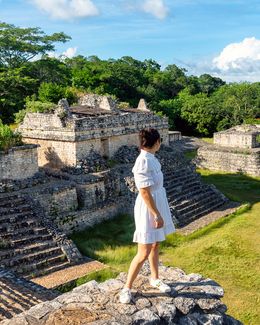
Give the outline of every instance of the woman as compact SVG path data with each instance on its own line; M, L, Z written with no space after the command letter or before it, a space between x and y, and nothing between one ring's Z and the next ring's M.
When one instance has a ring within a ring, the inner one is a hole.
M138 242L138 251L131 263L128 273L128 277L123 289L121 290L119 299L121 303L130 303L132 298L131 293L132 285L138 274L144 262L148 257L151 271L150 285L157 288L162 292L168 292L172 289L160 280L158 276L159 250L159 242L165 240L165 236L175 231L175 228L172 220L165 189L163 186L163 176L160 163L154 153L160 149L161 142L160 133L155 129L151 128L141 130L139 134L140 146L140 153L136 160L135 164L132 170L134 177L136 186L139 192L135 203L134 212L136 229L133 238L133 242Z

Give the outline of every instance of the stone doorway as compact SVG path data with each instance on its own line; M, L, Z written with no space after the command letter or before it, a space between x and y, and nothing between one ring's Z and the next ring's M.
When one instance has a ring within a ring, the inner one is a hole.
M101 138L101 154L104 158L108 158L109 156L109 138Z

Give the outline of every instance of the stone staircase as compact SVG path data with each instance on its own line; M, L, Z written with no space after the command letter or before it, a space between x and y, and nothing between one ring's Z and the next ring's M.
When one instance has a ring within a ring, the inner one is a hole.
M0 266L9 269L18 274L26 278L32 278L47 274L64 268L70 265L66 255L63 252L61 248L54 239L51 233L42 222L33 209L28 198L17 194L0 195Z
M219 208L229 200L212 185L209 185L202 182L199 174L195 172L191 166L185 166L184 168L172 169L168 168L163 170L164 178L164 184L167 194L170 207L178 227L182 227L203 216Z
M0 322L5 319L9 319L18 314L29 309L33 306L45 301L51 300L57 297L59 293L53 290L48 289L22 278L17 277L13 272L7 270L0 267Z

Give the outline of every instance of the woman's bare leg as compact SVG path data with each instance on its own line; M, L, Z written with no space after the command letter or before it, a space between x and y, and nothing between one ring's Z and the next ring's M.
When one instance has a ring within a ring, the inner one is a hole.
M148 258L150 266L151 274L151 278L154 279L158 279L158 274L159 256L159 242L155 242L157 243L152 244L152 247L149 255Z
M130 265L129 269L126 283L124 287L127 288L131 289L132 287L132 285L138 274L143 264L148 257L151 251L152 247L153 244L139 244L138 242L138 251L136 255L133 259Z

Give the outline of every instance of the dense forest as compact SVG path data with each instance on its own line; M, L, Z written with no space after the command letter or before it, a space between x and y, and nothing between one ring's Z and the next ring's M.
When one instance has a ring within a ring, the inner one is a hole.
M151 108L156 114L169 116L170 128L179 130L186 134L211 136L213 132L222 130L241 123L258 123L260 116L260 82L252 83L237 83L227 84L222 80L207 74L199 76L190 76L185 69L173 64L163 69L157 62L151 59L140 61L128 56L117 59L102 60L96 56L85 57L80 55L72 58L61 57L57 58L48 56L48 52L55 50L55 44L60 42L65 43L71 38L63 33L47 35L39 28L21 28L5 23L0 23L0 120L3 124L18 123L22 120L27 111L48 111L62 98L66 97L71 105L75 103L79 95L86 92L111 95L120 102L120 107L127 106L136 107L140 98L145 98Z

